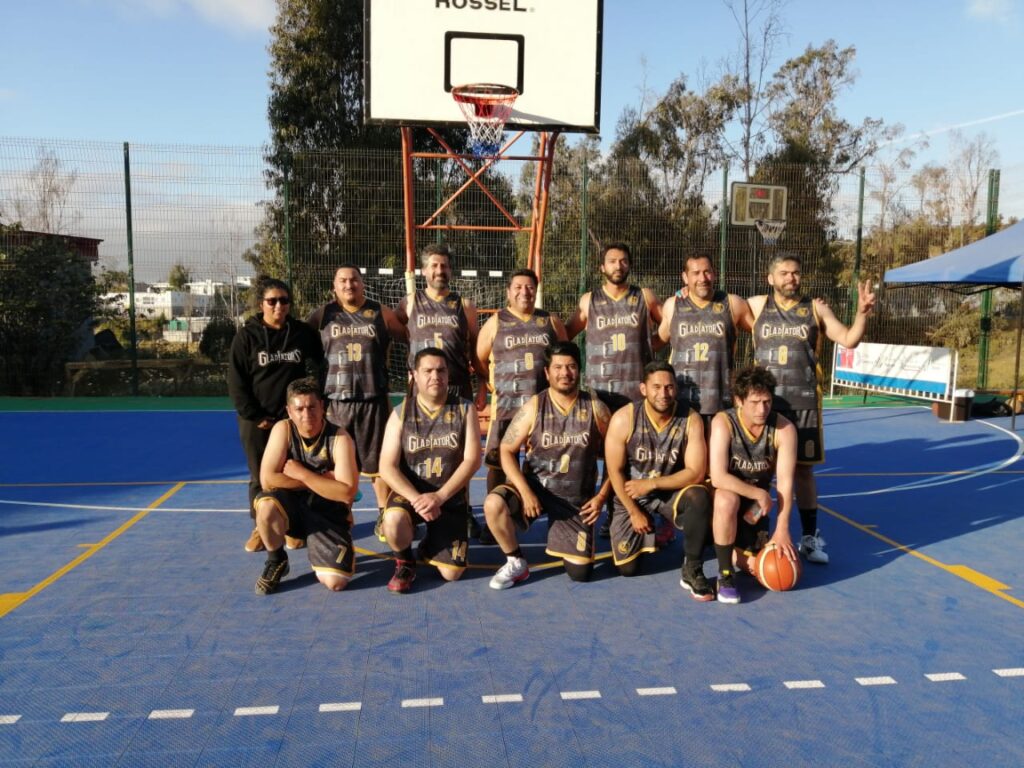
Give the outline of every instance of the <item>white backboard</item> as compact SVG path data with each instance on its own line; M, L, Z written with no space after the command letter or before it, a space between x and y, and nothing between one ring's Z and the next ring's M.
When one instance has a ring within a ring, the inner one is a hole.
M506 127L596 133L599 129L600 103L601 33L604 0L364 0L364 80L365 120L370 123L395 123L409 125L465 125L463 116L451 95L451 87L473 83L494 83L515 87L520 93Z
M732 182L730 193L730 221L733 225L744 226L755 226L756 220L786 220L787 216L788 188L784 186L759 184L740 182Z

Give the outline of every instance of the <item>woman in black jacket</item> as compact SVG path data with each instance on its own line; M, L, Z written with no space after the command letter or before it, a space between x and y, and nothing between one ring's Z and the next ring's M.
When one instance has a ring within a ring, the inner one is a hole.
M260 490L260 466L272 426L277 421L286 417L286 388L291 381L310 375L317 375L324 358L320 337L308 324L290 317L291 293L287 284L279 280L263 276L257 280L254 293L258 300L257 313L248 319L238 331L232 343L227 381L229 392L236 408L241 441L250 472L249 491L249 512L254 521L253 499ZM245 546L246 551L259 551L264 547L254 526ZM288 539L289 548L302 546L301 540Z

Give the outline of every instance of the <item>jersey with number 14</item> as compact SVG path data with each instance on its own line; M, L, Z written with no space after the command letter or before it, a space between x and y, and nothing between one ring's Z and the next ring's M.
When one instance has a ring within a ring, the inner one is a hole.
M470 402L449 394L444 404L434 410L429 409L415 396L405 399L399 407L402 424L401 436L402 446L400 469L421 493L437 491L449 480L464 458L467 415L472 407Z

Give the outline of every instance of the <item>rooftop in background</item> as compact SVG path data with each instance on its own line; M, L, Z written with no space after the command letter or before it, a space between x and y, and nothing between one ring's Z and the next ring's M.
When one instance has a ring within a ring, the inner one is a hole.
M28 245L38 239L60 239L65 241L76 253L80 257L94 263L99 262L98 245L104 240L100 239L70 235L40 232L28 230L21 230L14 232L10 232L5 235L5 240L14 245Z

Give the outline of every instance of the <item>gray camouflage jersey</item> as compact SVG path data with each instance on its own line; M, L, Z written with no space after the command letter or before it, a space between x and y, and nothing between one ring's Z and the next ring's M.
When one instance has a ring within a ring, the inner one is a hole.
M670 333L671 353L670 360L676 372L677 397L702 414L711 415L732 406L730 382L733 367L736 341L736 330L727 292L717 290L706 305L701 307L690 297L676 297Z
M387 363L390 338L380 303L367 298L359 309L352 311L346 310L336 302L329 303L310 317L320 334L328 366L325 384L325 395L329 400L352 401L374 400L388 392L388 376Z
M535 477L545 489L576 507L580 507L594 495L597 476L597 460L602 454L602 437L594 411L595 396L582 390L566 412L551 400L549 389L538 393L537 414L527 442L523 470L525 475Z
M653 356L651 344L648 308L641 288L631 285L625 295L619 299L612 299L603 288L592 291L588 314L586 337L586 380L589 388L619 394L633 400L640 398L639 384L643 379L643 369Z
M557 338L549 312L537 309L527 319L522 319L506 308L497 313L497 326L492 347L490 365L491 382L495 395L495 419L508 421L528 399L548 386L544 370L544 352Z
M769 490L777 459L776 441L777 415L774 411L770 413L766 424L760 436L755 438L740 421L738 411L734 408L725 412L729 419L731 432L729 472L744 481L764 490Z
M660 429L652 422L645 400L631 404L633 423L631 433L626 444L627 470L626 475L627 479L647 479L674 474L683 468L687 442L687 429L689 414L685 403L676 403L669 421Z
M773 409L781 411L813 410L819 407L820 400L818 363L821 343L818 321L811 298L803 297L787 310L776 304L774 293L768 294L764 308L755 321L753 329L754 362L772 372L777 381Z
M408 365L412 370L416 353L425 348L439 348L443 353L447 362L449 377L449 392L465 396L471 394L471 384L469 370L469 343L468 320L465 313L462 297L458 293L451 292L438 302L431 298L421 289L416 291L408 311L409 350Z
M335 467L335 458L333 454L334 439L340 430L337 426L325 421L324 427L318 435L311 439L306 439L301 436L293 423L289 421L289 445L288 452L289 458L299 462L307 468L319 474L329 471L333 471Z
M466 419L473 408L472 403L449 394L444 404L435 411L431 411L414 396L404 400L399 407L402 421L400 469L421 493L437 491L449 480L463 460L465 451ZM471 416L476 419L475 410Z

